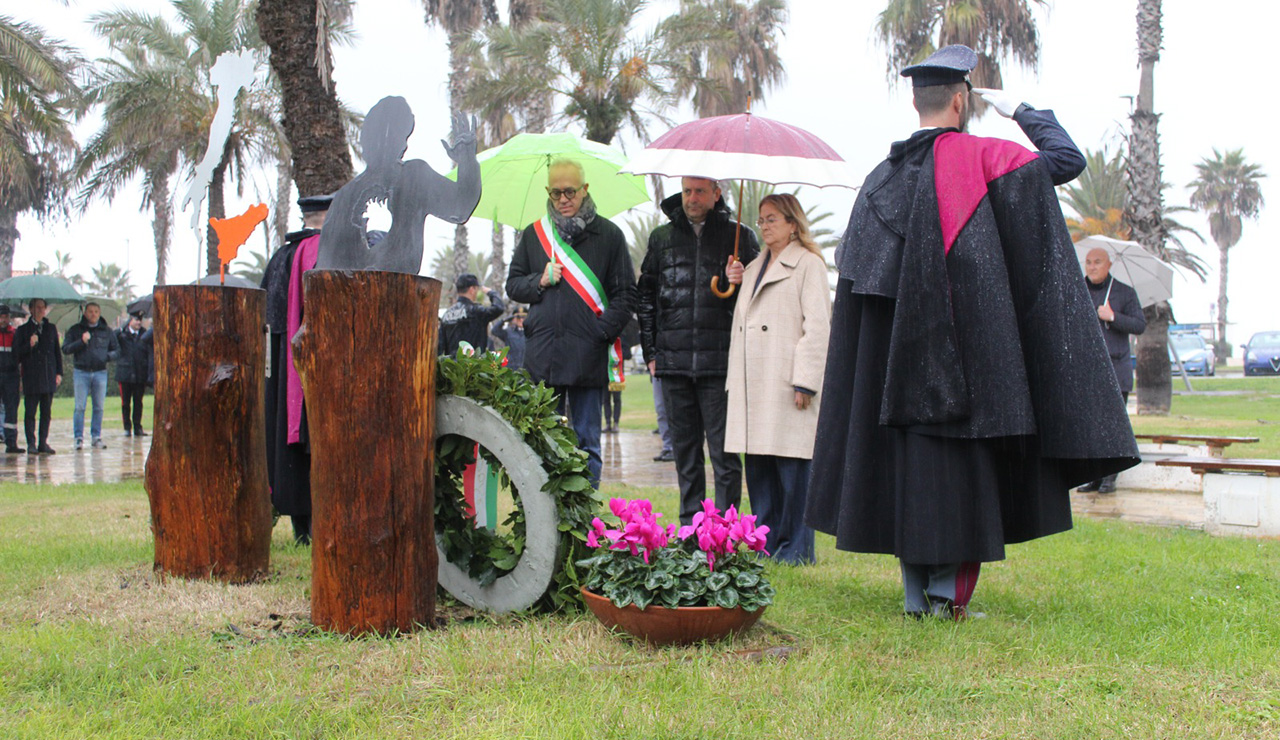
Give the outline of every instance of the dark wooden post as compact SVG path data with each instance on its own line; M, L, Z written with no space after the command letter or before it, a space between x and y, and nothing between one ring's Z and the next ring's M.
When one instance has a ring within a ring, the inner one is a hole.
M436 350L440 281L415 275L377 271L312 270L305 275L305 319L293 341L296 368L302 377L312 454L312 622L320 627L346 633L408 631L433 624L438 560L434 537L433 490Z
M154 294L156 384L154 436L145 468L145 486L149 497L155 546L155 570L164 574L197 578L213 577L234 583L250 581L267 571L272 521L266 470L264 406L265 342L264 336L265 292L255 289L184 285L156 287Z

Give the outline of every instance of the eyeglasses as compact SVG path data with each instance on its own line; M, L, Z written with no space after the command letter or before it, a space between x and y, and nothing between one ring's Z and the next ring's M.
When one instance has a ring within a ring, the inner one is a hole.
M547 188L547 193L552 201L559 201L562 197L571 200L575 198L582 188L576 188L554 189Z
M763 227L767 225L771 226L786 221L782 218L770 217L768 218L758 218L756 222L757 227Z

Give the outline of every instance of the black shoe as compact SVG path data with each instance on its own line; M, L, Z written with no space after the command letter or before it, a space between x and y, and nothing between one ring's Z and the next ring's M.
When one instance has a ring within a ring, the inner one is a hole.
M1077 488L1077 492L1094 492L1098 491L1101 484L1100 481L1094 481Z
M660 430L655 428L650 433L656 435L660 433Z
M133 436L140 437L149 436L147 432L141 428L136 428L133 433Z
M56 454L56 451L47 444L42 444L38 446L36 452L39 454L51 455Z
M652 459L656 462L674 462L675 459L673 451L666 450L662 452L657 456Z
M15 454L24 453L27 451L23 448L18 447L15 445L9 445L5 447L5 452L9 454Z
M127 437L132 436L132 432L130 428L125 428L125 433Z
M1111 494L1116 492L1116 486L1114 482L1103 482L1097 487L1097 492L1101 494Z

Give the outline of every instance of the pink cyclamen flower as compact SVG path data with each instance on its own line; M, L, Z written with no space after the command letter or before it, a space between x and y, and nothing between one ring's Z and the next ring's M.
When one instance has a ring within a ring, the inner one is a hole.
M766 536L769 530L768 526L755 527L756 516L752 515L742 517L730 527L730 538L734 543L741 542L745 544L750 551L769 553L765 552Z

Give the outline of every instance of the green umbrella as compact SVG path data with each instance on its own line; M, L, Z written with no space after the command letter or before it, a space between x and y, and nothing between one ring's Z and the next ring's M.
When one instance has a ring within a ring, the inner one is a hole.
M627 162L627 156L613 147L582 139L566 133L542 134L525 134L515 135L503 145L484 151L477 156L481 170L482 196L473 215L522 229L546 214L547 168L550 162L561 157L573 160L582 165L591 196L600 215L608 218L650 199L643 176L620 175L617 170ZM456 180L456 168L448 177Z
M85 300L66 279L55 275L43 274L14 276L0 283L0 303L9 304L25 304L36 298L44 299L48 304L65 303L79 303Z

